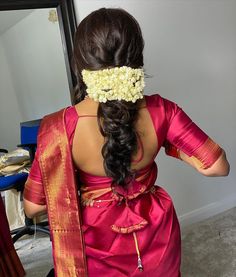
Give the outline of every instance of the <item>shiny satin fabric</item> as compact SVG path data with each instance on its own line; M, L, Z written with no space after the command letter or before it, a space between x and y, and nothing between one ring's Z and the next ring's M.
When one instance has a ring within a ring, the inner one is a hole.
M133 180L126 190L118 187L105 191L106 188L110 187L111 179L107 177L99 177L79 171L80 181L83 185L81 190L82 194L83 208L82 212L83 218L83 229L85 242L89 276L135 276L180 277L181 245L179 225L171 198L165 190L158 186L154 186L157 175L157 168L154 161L143 170L136 176L139 181ZM134 231L136 235L143 269L143 271L138 270L137 253L133 236ZM104 194L98 193L104 189ZM93 198L93 202L88 200Z
M25 272L17 254L13 244L7 219L6 215L5 210L1 196L0 197L0 276L3 277L20 277L25 276Z
M40 127L38 139L38 147L39 163L43 181L45 194L52 241L55 276L62 277L74 277L78 276L82 277L87 276L87 269L83 238L81 227L81 216L77 186L75 182L74 170L71 158L71 153L64 124L64 114L65 110L63 110L45 117Z
M199 167L205 169L209 168L209 167L215 163L217 159L221 156L222 152L222 148L211 139L208 136L208 139L195 151L194 156L192 156L193 159L197 159L197 160L199 163Z
M165 147L166 154L178 158L180 157L178 151L180 150L196 161L199 167L206 169L213 165L223 152L219 145L212 140L204 131L200 129L178 105L171 101L156 95L156 97L151 96L147 97L147 105L152 115L154 126L156 126L158 140L160 145ZM156 117L154 113L158 114Z
M179 225L174 207L171 198L165 190L156 184L157 170L156 163L152 160L147 167L139 171L126 190L120 187L111 186L111 179L107 177L100 177L78 170L82 207L78 203L77 189L75 181L74 170L71 159L71 148L72 142L67 140L73 137L72 132L68 133L68 127L65 123L66 108L64 112L60 112L50 116L43 120L44 124L39 136L40 148L32 167L32 171L28 180L24 197L28 200L37 203L44 203L46 197L50 223L53 236L53 248L54 262L57 269L57 276L77 276L65 270L72 262L74 270L79 259L78 268L80 268L84 259L83 238L85 243L85 251L87 260L88 276L118 276L135 276L180 277L181 244ZM198 158L207 159L207 155L215 157L209 163L213 163L217 157L214 153L214 148L203 148L208 137L176 104L156 94L151 96L145 96L147 107L156 132L158 143L155 157L166 141L191 156L197 154ZM142 259L143 272L138 267L138 258ZM75 129L78 118L71 120ZM82 212L82 236L80 226L81 222L80 211ZM73 117L79 117L75 111Z

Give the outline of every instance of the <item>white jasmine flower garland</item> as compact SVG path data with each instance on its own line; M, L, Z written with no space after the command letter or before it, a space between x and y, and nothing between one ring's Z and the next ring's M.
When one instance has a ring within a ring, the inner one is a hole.
M135 69L125 66L120 67L116 67L108 69L99 70L93 71L87 70L83 70L82 73L83 80L87 87L86 91L89 97L98 102L102 102L104 103L110 100L122 100L135 102L139 99L143 99L143 90L145 85L144 80L144 73L143 69Z

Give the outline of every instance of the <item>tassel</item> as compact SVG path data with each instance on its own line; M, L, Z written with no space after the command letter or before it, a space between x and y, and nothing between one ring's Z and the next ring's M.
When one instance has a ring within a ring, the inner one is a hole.
M141 256L140 258L140 253L138 245L137 237L135 232L133 232L133 235L136 249L138 258L138 268L141 273L144 269L142 263Z
M143 271L143 267L142 262L140 257L138 257L138 267L139 271L143 272L141 271Z

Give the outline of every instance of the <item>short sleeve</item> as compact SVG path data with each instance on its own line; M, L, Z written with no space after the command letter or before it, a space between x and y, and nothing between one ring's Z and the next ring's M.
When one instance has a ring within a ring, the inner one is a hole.
M177 149L182 151L189 156L199 160L202 168L208 168L218 159L222 152L222 150L219 145L214 142L205 132L198 127L182 109L177 104L173 102L163 98L163 103L165 106L166 118L166 122L168 126L167 130L166 137L164 144L166 150L171 148L173 146Z
M39 164L38 157L38 153L36 150L35 158L32 165L28 178L25 184L24 193L24 198L29 201L36 204L41 205L45 205L46 203L46 199L44 191L42 178L40 169Z

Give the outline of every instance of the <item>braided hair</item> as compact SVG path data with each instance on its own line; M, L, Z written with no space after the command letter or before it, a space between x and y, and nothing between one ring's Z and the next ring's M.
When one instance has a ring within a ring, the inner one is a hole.
M108 68L126 66L133 68L141 68L143 65L143 53L144 43L139 25L135 18L123 9L109 9L103 8L93 12L81 21L77 29L74 42L74 70L78 80L74 98L74 103L78 103L84 99L86 95L86 86L83 81L81 73L83 69L92 70L98 70ZM107 176L112 177L113 183L118 185L125 186L130 178L132 178L131 161L132 156L137 150L137 136L135 126L138 114L138 102L134 103L130 102L113 100L105 103L99 103L97 114L97 118L101 134L105 137L105 142L102 148L102 155L104 159L104 168Z

